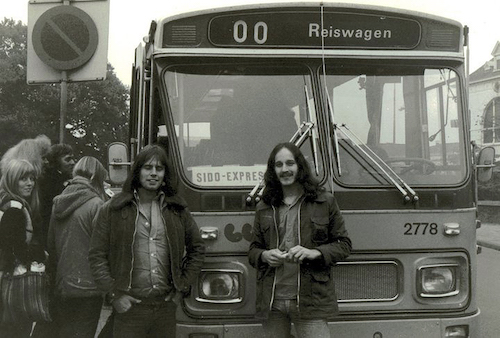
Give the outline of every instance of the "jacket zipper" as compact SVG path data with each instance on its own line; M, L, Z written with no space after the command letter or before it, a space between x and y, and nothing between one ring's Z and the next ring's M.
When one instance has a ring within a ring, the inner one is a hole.
M132 281L133 269L135 258L134 252L135 238L137 230L137 223L139 216L139 206L134 200L134 203L136 207L136 216L134 225L133 240L132 238L131 251L132 257L131 264L131 268L129 274L129 281L128 290L130 290Z
M165 235L168 243L169 251L170 268L170 272L172 279L172 281L176 290L181 290L177 284L176 286L176 279L174 278L174 274L172 273L173 263L171 242L168 234L167 223L164 217L164 216L163 212L164 208L162 206L160 215L163 222L164 229L165 231Z
M276 217L276 210L275 206L272 206L273 210L273 217L275 230L276 236L276 248L279 248L279 234L277 222ZM274 301L276 284L277 277L276 275L276 271L275 271L273 279L273 284L271 298L269 306L269 310L271 311L272 309L272 305Z
M296 308L297 306L297 312L300 312L300 306L299 308L300 301L300 297L301 277L301 264L298 264L297 286L297 303ZM297 229L298 241L298 245L301 245L301 209L304 199L302 198L298 207L298 216Z

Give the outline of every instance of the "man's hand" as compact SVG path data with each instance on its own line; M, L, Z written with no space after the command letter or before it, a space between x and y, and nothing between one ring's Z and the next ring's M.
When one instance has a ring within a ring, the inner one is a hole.
M122 295L112 301L112 304L115 310L119 313L124 313L128 311L133 305L141 302L141 300L135 298L129 295Z
M290 249L286 255L287 260L294 262L303 263L301 262L305 259L314 260L319 258L323 255L322 254L319 250L315 249L309 249L298 245Z
M268 264L272 267L277 267L283 264L286 258L286 253L281 251L278 249L271 249L273 250L268 250L263 252L261 257L262 261Z

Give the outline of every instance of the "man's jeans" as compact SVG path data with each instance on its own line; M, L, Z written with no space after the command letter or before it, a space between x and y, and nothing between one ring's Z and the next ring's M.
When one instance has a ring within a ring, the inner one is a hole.
M268 320L264 322L263 326L266 336L270 338L287 338L291 337L291 323L293 323L295 328L297 338L330 338L330 333L326 319L300 319L297 310L297 302L294 300L274 300L272 310L269 314Z
M164 301L160 302L149 303L145 302L133 305L131 309L124 313L114 313L114 337L125 338L158 337L175 337L175 329L176 323L175 318L176 304L171 301Z

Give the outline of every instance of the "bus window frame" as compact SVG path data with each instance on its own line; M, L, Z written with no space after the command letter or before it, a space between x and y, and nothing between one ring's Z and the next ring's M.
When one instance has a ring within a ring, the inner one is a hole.
M433 69L438 70L443 69L447 69L453 72L456 76L456 80L457 88L465 86L465 74L459 69L464 67L463 63L453 60L417 60L409 58L407 59L390 59L391 63L387 63L389 59L365 60L361 63L359 59L353 58L328 58L325 70L328 69L328 61L334 61L330 67L335 68L337 64L341 64L343 69L359 69L360 73L362 68L368 69L379 66L394 69L394 67L407 67L425 70ZM465 97L462 94L461 89L457 89L457 116L459 116L458 133L458 137L462 146L462 154L461 161L465 162L460 164L461 168L464 172L461 180L455 183L446 184L424 183L418 184L412 183L409 185L419 188L456 188L466 185L471 179L472 172L467 164L469 157L470 159L469 139L465 130L467 123L468 113L464 107L466 107ZM390 186L390 182L381 185L357 183L355 184L345 182L339 179L339 172L336 167L332 175L335 183L344 188L349 189L384 189ZM318 67L316 74L323 95L333 88L324 88L323 69ZM423 96L427 92L428 88L421 87ZM350 71L344 75L352 75ZM329 156L333 157L333 153Z
M176 162L176 167L179 166L179 175L182 181L189 187L202 190L213 191L222 190L247 191L253 187L249 185L221 186L208 186L195 184L186 174L184 161L180 149L179 141L180 137L175 130L175 125L174 114L169 100L166 82L166 72L173 67L194 65L198 66L207 65L241 65L242 63L247 66L264 66L264 68L270 67L269 62L282 65L284 61L273 58L260 58L256 60L252 58L239 58L229 59L217 57L208 57L198 56L190 57L168 56L156 58L154 63L157 76L159 80L155 81L154 90L159 87L159 94L165 116L169 138L173 135L175 140L170 143L172 159ZM310 59L296 58L292 58L288 60L287 66L291 68L297 67L306 71L303 75L309 77L311 93L315 93L318 89L315 84L317 81L315 73L316 63L312 63ZM322 174L318 181L322 185L326 184L329 176L329 170L326 164L328 160L321 145L318 150L318 155ZM319 125L324 125L324 118L322 115L321 98L313 94L314 102L316 106L316 119ZM326 142L324 132L324 127L318 128L318 143ZM306 144L303 144L301 150L304 147L310 147ZM204 63L199 63L201 58ZM312 167L310 171L315 171ZM310 66L314 64L314 68Z

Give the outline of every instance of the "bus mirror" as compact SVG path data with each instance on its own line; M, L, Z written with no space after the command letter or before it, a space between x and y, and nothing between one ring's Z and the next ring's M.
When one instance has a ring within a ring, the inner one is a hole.
M130 166L130 162L128 160L128 148L124 143L120 142L113 142L108 147L108 156L109 174L111 182L116 185L122 185L125 181L127 177L128 173L128 167Z
M493 147L485 147L479 152L477 164L476 166L477 170L477 180L480 182L485 182L489 181L492 177L493 172L493 168L495 167L494 161L495 157L495 151Z

